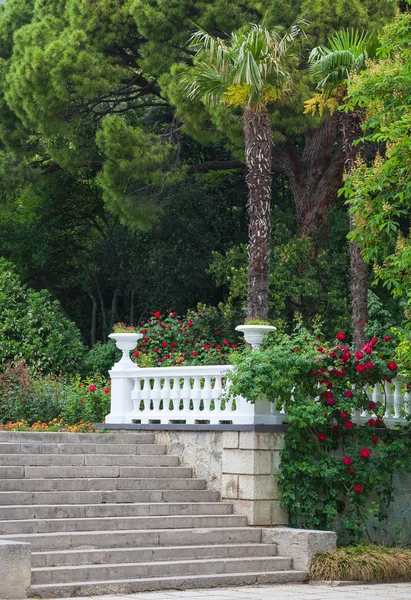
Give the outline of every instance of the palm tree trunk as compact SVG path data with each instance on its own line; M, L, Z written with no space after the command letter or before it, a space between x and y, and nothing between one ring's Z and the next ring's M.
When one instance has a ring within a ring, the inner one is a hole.
M268 321L269 276L269 268L271 241L271 216L270 209L272 186L272 144L271 129L267 111L256 112L246 107L244 114L244 126L247 175L246 179L249 192L248 204L249 226L248 298L247 313L247 320Z
M361 254L359 246L356 242L350 242L350 265L351 283L353 343L356 348L360 348L365 342L364 325L368 319L368 285L369 271L368 266L364 261ZM361 124L363 119L362 110L358 109L348 113L342 112L340 121L343 149L345 161L345 169L349 175L352 170L356 156L362 152L363 148L359 145L354 146L353 142L362 136ZM353 230L353 222L350 215L350 230Z

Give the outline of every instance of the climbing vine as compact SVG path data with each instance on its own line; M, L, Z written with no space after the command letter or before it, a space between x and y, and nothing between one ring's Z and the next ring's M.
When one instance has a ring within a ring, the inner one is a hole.
M366 539L371 542L382 539L386 536L388 511L394 495L393 476L398 469L411 470L411 444L410 417L404 414L403 425L389 428L383 419L387 411L387 387L392 386L393 379L403 381L403 392L407 387L407 369L396 362L396 340L388 333L380 338L373 337L358 351L346 345L344 332L338 332L334 343L324 343L318 330L312 333L299 324L292 335L279 334L260 351L242 355L237 359L230 392L243 395L253 403L263 396L286 409L288 427L285 436L286 446L281 455L280 472L278 476L282 506L288 509L290 526L314 529L337 529L341 541L350 542ZM377 385L382 392L374 402L367 393L368 386L373 389ZM351 416L356 413L366 415L360 422Z

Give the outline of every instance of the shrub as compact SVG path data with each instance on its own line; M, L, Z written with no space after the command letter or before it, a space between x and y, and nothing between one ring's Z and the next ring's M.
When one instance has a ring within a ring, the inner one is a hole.
M338 529L340 541L372 540L376 518L384 525L393 496L392 476L395 470L402 468L410 470L411 458L410 424L392 431L383 424L386 407L384 392L380 401L373 403L367 394L367 386L381 385L391 381L401 371L395 359L395 342L392 335L387 335L382 339L372 338L359 352L345 345L345 334L339 331L335 343L320 342L320 331L313 335L299 324L292 335L278 334L266 342L265 348L259 352L245 353L237 358L235 371L231 376L233 383L229 393L243 396L253 402L264 395L271 401L285 407L289 426L285 434L286 448L282 451L279 479L282 506L288 510L291 526L312 529ZM369 412L369 421L362 425L355 425L351 419L354 409Z
M0 368L9 363L25 362L32 371L39 370L45 373L75 373L80 367L87 351L80 339L80 333L73 323L63 316L59 308L58 302L52 300L50 294L44 290L37 292L22 284L12 265L3 259L0 259Z
M79 376L69 378L61 376L44 376L40 374L31 374L26 364L8 365L3 374L0 374L0 423L17 422L26 422L30 426L37 422L46 423L63 419L65 424L72 425L82 422L102 422L110 409L110 389L106 378L96 376L92 379L82 381Z
M141 324L140 332L144 335L134 355L139 366L144 367L160 366L228 364L231 358L232 351L237 349L237 344L233 343L234 332L227 333L223 328L221 316L217 309L210 307L199 306L197 311L189 311L186 316L180 317L175 311L164 315L159 312L152 313L148 320Z
M343 547L334 552L321 553L316 556L311 564L309 576L311 581L344 580L375 582L409 582L411 577L411 550L371 545L357 545L359 546Z

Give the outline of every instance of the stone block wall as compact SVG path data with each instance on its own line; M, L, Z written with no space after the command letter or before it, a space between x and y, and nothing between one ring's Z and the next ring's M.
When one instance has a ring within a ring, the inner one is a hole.
M278 472L281 450L284 446L284 432L228 431L191 431L155 430L156 443L167 444L169 453L180 456L182 464L193 468L196 477L205 478L209 488L220 492L223 500L229 501L233 504L235 513L247 515L249 525L287 525L287 513L280 508L277 482L273 474Z

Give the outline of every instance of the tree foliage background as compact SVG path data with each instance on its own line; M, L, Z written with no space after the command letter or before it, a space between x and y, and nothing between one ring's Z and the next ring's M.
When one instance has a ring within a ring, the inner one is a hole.
M183 74L193 65L188 38L198 26L221 38L249 22L288 26L300 18L307 20L305 45L293 70L293 91L280 106L269 111L273 135L273 253L271 319L288 325L298 311L309 322L319 313L329 330L349 326L349 265L345 239L349 222L343 200L336 197L344 174L338 129L330 115L312 117L303 114L303 105L315 88L307 70L308 49L324 42L329 33L345 26L377 31L396 15L397 3L389 0L296 0L240 0L207 2L199 0L62 0L6 0L0 7L0 254L13 262L25 282L36 289L46 289L58 301L62 312L79 326L84 342L104 341L114 320L140 321L150 309L183 311L199 302L223 305L224 313L238 323L244 316L245 291L242 276L246 263L243 248L247 240L244 152L240 112L220 106L208 108L189 100L180 82Z

